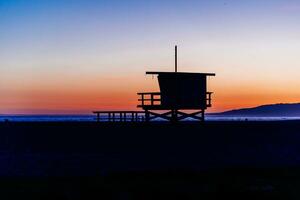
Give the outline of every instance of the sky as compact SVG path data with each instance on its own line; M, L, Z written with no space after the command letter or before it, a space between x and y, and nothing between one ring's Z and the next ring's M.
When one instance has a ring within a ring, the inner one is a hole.
M190 72L209 72L216 73L216 77L210 77L208 81L208 90L214 92L212 105L208 112L216 112L245 107L252 107L264 104L300 102L300 53L300 1L292 0L214 0L207 1L179 0L59 0L0 0L0 114L89 114L93 110L137 110L137 92L159 91L156 77L144 75L146 71L174 71L174 45L178 45L178 70Z

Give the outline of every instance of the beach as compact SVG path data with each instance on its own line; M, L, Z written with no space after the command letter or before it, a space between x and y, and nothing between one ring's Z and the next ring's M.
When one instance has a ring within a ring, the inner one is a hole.
M211 195L227 194L238 198L246 194L271 197L283 196L292 198L300 196L297 190L300 185L300 145L300 121L241 121L239 122L207 122L202 124L189 122L175 125L164 123L119 123L71 122L9 122L0 124L0 153L1 165L0 172L1 178L0 183L5 186L5 191L14 191L15 195L19 195L17 188L21 189L26 195L35 195L56 194L64 196L66 192L76 197L80 190L84 196L89 192L99 196L116 194L123 195L141 195L145 194L158 195L172 195L179 194L194 197L207 197Z

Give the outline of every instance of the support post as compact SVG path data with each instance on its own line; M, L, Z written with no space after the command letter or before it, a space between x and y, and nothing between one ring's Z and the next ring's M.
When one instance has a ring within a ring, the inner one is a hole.
M151 99L150 97L151 101L151 105L154 105L154 94L151 94Z
M201 115L202 122L206 121L205 120L205 112L206 111L202 110Z
M144 94L142 94L141 98L142 102L142 106L144 106Z
M111 122L111 113L108 113L108 121Z
M124 121L123 120L123 116L121 111L119 114L120 122Z
M150 114L148 110L145 110L145 121L148 122L150 121Z
M171 122L173 123L177 123L178 122L178 118L177 114L178 114L177 110L172 110L171 115Z
M97 120L96 118L97 122L100 122L100 113L97 113Z

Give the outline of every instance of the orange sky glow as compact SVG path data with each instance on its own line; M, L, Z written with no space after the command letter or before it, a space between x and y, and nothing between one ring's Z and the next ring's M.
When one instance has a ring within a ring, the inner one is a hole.
M64 84L58 83L54 83L47 85L33 85L29 84L25 87L24 85L15 91L7 91L0 101L1 112L13 114L89 114L94 110L139 110L136 106L138 104L136 92L158 91L158 85L156 77L146 76L142 74L135 79L128 77L123 77L107 80L100 80L92 82L89 79L76 82L65 82ZM213 91L213 107L208 109L208 112L218 112L236 108L251 107L263 104L287 102L297 102L300 98L300 93L295 93L293 88L290 90L285 90L284 87L275 89L265 88L253 85L234 85L230 86L224 85L218 81L218 75L209 79L209 91Z
M0 114L90 114L94 110L137 110L138 99L137 92L150 92L159 91L156 77L146 76L145 71L174 71L174 45L178 45L178 70L184 72L216 73L216 77L210 77L208 81L208 90L213 92L212 106L207 112L219 112L232 109L279 103L300 103L300 62L299 55L300 49L299 34L300 4L293 0L260 1L238 1L228 0L226 4L222 0L200 1L167 0L139 1L135 0L123 1L51 1L29 1L2 0L0 6Z

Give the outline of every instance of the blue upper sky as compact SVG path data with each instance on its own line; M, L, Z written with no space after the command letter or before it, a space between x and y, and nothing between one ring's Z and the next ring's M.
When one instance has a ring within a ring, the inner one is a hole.
M43 92L57 96L55 92L60 87L66 99L74 99L74 95L88 95L81 91L105 91L109 84L110 91L125 91L116 84L115 76L119 80L126 80L130 93L144 87L155 87L147 83L143 85L143 76L145 70L173 70L173 45L179 45L179 71L190 71L217 72L217 79L210 84L216 93L216 110L263 103L290 102L300 100L300 93L296 91L296 85L300 85L299 77L300 69L299 53L300 49L300 2L295 0L209 0L203 1L169 0L110 0L104 1L98 0L0 0L0 89L5 98L0 101L0 110L7 112L11 109L17 112L17 108L31 109L38 105L37 109L48 108L50 104L55 107L55 101L42 100L38 102L31 102L32 96L48 99ZM79 87L78 92L67 93Z

